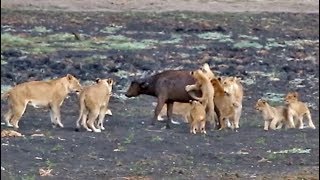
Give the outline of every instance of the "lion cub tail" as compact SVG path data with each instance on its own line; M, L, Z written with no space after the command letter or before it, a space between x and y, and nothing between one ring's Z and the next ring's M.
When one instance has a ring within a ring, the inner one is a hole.
M82 119L83 113L85 109L84 110L85 106L84 97L79 96L81 97L79 97L80 107L79 116L76 122L76 126L75 131L79 131L82 123L80 123L81 119Z

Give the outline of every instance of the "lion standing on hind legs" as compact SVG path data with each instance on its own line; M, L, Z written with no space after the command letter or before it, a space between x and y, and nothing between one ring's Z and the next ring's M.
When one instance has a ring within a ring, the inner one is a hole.
M214 89L209 79L203 72L201 69L197 69L199 70L193 71L190 73L196 80L196 84L186 86L185 89L189 94L191 96L198 101L200 101L202 105L206 108L207 116L207 121L208 121L216 128L217 125L218 127L218 122L215 121L217 116L215 112L214 105L214 100L213 102L214 94ZM202 97L198 98L200 97L193 96L195 95L189 92L194 90L201 90L202 94Z

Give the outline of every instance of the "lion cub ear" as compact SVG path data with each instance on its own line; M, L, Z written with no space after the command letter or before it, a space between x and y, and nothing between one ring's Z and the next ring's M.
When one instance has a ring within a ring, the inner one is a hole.
M95 81L97 83L101 82L101 79L100 78L96 78Z
M113 84L113 80L110 78L108 78L107 81L108 84L112 85Z
M66 76L68 80L72 80L73 76L71 74L67 74L67 76Z

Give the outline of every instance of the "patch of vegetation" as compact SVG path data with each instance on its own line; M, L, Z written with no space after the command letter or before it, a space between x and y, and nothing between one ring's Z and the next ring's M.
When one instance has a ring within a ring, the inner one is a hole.
M35 180L36 179L36 175L34 174L31 174L21 177L22 180Z
M64 149L62 145L58 144L54 146L51 150L53 152L60 151Z
M100 30L100 32L104 33L113 34L117 32L118 31L124 27L120 26L112 25L114 26L108 26Z
M151 141L152 142L160 142L164 140L162 137L158 136L152 136Z
M281 102L283 102L285 94L281 93L266 92L265 94L264 92L263 98L267 100L269 103L269 104L273 106L281 104Z
M134 133L131 132L128 137L125 138L124 144L130 144L134 138Z
M239 38L250 40L259 40L259 38L255 36L243 35L244 34L240 35L239 34Z
M260 43L247 40L242 40L238 42L233 45L234 48L238 49L253 48L259 49L263 48L263 44L262 46Z
M277 154L269 153L266 158L271 161L279 160L284 159L287 157L283 154Z
M231 40L231 35L229 34L225 34L217 32L205 32L207 33L203 33L196 35L200 38L207 40L217 40L219 42L233 42L232 38Z
M168 40L164 40L159 43L163 44L176 44L181 42L182 40L181 35L175 34L171 34L171 38Z
M57 165L48 159L45 161L45 163L48 168L48 169L52 169Z
M6 92L12 88L12 86L8 85L1 85L1 94L5 92Z
M1 50L3 50L8 47L14 47L19 46L17 47L24 46L28 46L32 44L33 43L29 40L25 38L21 37L18 35L13 35L9 33L4 33L2 34L1 32Z
M45 28L47 27L41 26L37 26L35 27L30 31L32 31L40 33L45 33L52 32L52 30Z
M266 139L264 137L261 137L257 138L255 142L258 144L262 145L266 145Z

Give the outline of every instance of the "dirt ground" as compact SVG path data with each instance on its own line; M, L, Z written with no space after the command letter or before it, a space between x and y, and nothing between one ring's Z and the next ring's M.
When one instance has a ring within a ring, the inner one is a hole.
M5 0L1 1L1 8L29 9L36 10L52 10L75 11L142 11L147 12L181 11L204 12L280 12L288 12L319 13L319 1L315 0L306 0L302 1L294 0L266 0L268 1L261 0L177 0L173 1L167 0L97 0L93 1L89 0L67 0L69 1L57 0L54 1L46 0L37 1L39 0Z
M48 110L29 107L20 122L19 132L26 136L13 138L1 138L1 179L39 179L39 169L51 169L52 179L115 179L119 180L132 179L319 179L319 26L318 1L215 1L131 1L77 1L31 1L1 1L1 92L5 91L15 84L31 80L51 79L70 73L81 79L81 84L89 84L97 77L110 77L116 80L110 105L113 115L106 118L105 126L106 130L101 133L75 132L75 122L78 116L78 102L75 94L71 94L64 102L61 110L62 118L65 128L52 128ZM188 124L172 125L170 129L163 129L164 124L158 121L154 127L149 127L154 107L155 98L143 95L136 98L125 98L124 93L133 79L147 76L166 69L196 69L206 61L217 75L240 77L245 88L245 95L239 133L231 130L219 131L208 128L208 135L191 135L188 130ZM296 91L300 93L301 100L308 103L317 129L263 131L263 121L260 114L254 110L255 101L262 97L274 105L283 104L283 97L287 91ZM8 109L7 103L1 99L1 115ZM189 10L195 12L171 12L171 10ZM80 40L75 39L73 32L80 36ZM3 123L3 115L1 129L8 129ZM39 9L49 9L55 11L39 11ZM44 136L31 136L38 133Z

